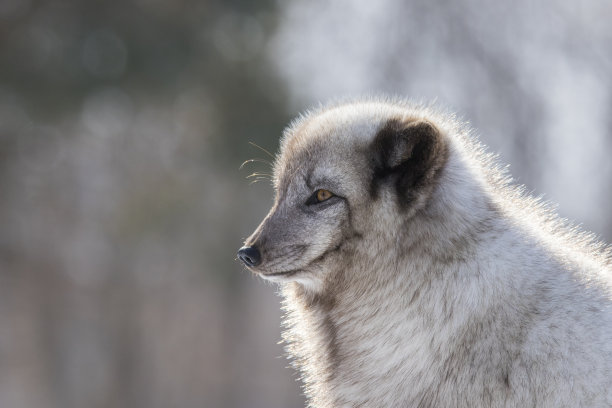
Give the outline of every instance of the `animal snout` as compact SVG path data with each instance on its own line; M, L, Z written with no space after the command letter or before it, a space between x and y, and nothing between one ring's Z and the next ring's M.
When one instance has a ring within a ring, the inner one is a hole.
M251 246L245 246L240 248L237 254L239 259L246 265L249 267L255 267L261 263L261 254L259 250L255 247Z

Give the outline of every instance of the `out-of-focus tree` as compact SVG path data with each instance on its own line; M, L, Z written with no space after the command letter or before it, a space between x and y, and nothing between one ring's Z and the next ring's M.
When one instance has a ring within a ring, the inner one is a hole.
M248 202L259 216L269 202L270 189L249 189L238 168L242 161L262 153L247 143L252 140L273 150L286 119L283 87L270 72L265 50L275 26L275 4L259 1L255 10L249 2L175 1L44 1L8 0L0 4L0 226L0 406L18 407L144 406L148 407L301 406L298 387L280 356L278 303L269 287L261 286L232 261L250 219L241 206Z

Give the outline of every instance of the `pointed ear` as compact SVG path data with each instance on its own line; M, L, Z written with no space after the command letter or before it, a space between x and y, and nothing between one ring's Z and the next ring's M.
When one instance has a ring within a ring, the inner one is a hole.
M373 160L373 170L372 191L376 195L380 184L393 180L400 201L405 203L412 201L416 193L435 183L436 176L446 161L447 147L443 136L433 124L425 120L420 120L405 122L395 119L389 121L377 134L371 146L371 152Z

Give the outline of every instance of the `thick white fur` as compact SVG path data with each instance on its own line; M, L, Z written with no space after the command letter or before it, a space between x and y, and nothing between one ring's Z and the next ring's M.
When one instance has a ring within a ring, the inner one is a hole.
M609 252L591 237L560 221L551 210L512 185L493 159L455 118L403 102L371 100L323 107L300 118L287 130L276 166L277 188L285 177L286 192L278 190L277 203L249 243L256 244L263 234L275 235L267 225L284 216L275 227L291 229L294 233L283 235L286 242L316 241L300 259L286 258L281 265L303 268L297 275L267 277L280 283L286 312L285 335L289 352L302 374L311 407L612 407L612 291ZM393 188L383 185L377 198L369 197L364 177L353 170L365 165L351 150L365 148L388 119L396 117L427 120L435 125L447 142L448 156L433 189L416 208L399 209ZM330 245L338 244L334 219L344 219L347 208L330 207L323 220L308 218L322 226L302 236L305 221L292 225L292 211L297 212L302 193L296 186L300 170L312 164L318 172L340 181L351 212L352 227L359 238L349 238L343 248L321 261L312 261ZM321 153L299 156L300 149L311 149L312 142L330 146ZM266 278L265 261L260 272Z

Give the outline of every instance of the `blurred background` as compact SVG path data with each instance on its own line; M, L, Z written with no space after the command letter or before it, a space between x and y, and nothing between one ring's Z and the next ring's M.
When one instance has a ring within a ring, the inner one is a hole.
M283 126L299 111L330 98L386 93L439 104L466 119L528 189L558 204L560 214L578 221L608 242L612 241L612 163L612 3L608 0L539 2L524 0L505 2L425 0L337 1L309 0L273 1L141 0L134 1L0 0L0 408L134 407L300 407L304 404L295 373L289 368L280 344L280 308L276 288L250 275L235 261L235 251L267 212L274 195L268 180L251 185L251 172L269 172L269 165L257 162L238 169L246 159L272 160L263 150L276 151Z

